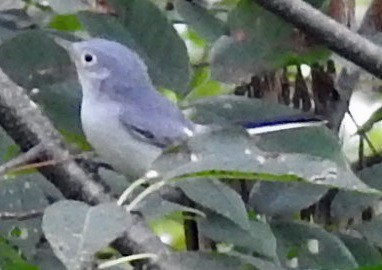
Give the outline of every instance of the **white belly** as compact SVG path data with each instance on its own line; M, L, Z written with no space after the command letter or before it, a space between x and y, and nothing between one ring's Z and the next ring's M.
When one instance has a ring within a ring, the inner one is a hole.
M153 161L160 155L161 151L158 147L139 141L132 137L121 124L118 118L118 109L115 105L108 108L92 103L90 107L84 102L81 109L81 119L83 129L88 141L99 155L108 163L112 165L114 169L126 175L136 178L143 176L150 168Z

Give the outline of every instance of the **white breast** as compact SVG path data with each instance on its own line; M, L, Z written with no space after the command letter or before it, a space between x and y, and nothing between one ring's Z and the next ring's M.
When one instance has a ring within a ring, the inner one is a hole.
M122 173L135 178L141 177L150 167L153 161L160 155L161 151L158 147L134 139L126 130L119 120L119 107L115 104L111 104L107 106L99 104L94 99L88 102L88 99L83 101L81 109L81 118L83 129L88 141L99 155L108 163L110 163L114 168Z

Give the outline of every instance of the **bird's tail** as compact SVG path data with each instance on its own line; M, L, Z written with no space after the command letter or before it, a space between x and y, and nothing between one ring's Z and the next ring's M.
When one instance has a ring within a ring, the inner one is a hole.
M271 120L255 121L244 122L238 123L245 128L250 135L264 134L274 132L278 132L278 131L294 129L310 127L322 126L327 124L327 121L319 118L316 116L287 116L287 117L276 119Z

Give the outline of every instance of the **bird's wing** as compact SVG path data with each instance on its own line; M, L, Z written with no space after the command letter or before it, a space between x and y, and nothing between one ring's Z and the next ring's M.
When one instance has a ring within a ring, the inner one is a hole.
M122 110L119 118L121 123L132 136L136 139L161 148L166 148L170 146L178 144L186 139L192 134L193 127L193 123L186 119L184 117L181 111L173 104L156 92L151 92L142 94L143 99L136 97L136 100L130 100Z

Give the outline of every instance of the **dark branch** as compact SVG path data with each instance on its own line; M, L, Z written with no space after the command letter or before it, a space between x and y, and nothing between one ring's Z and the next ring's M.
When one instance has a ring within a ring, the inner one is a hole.
M381 48L360 35L351 31L344 26L332 19L310 5L301 0L254 0L259 4L270 11L278 15L313 37L341 56L351 61L378 77L382 79L382 48Z

